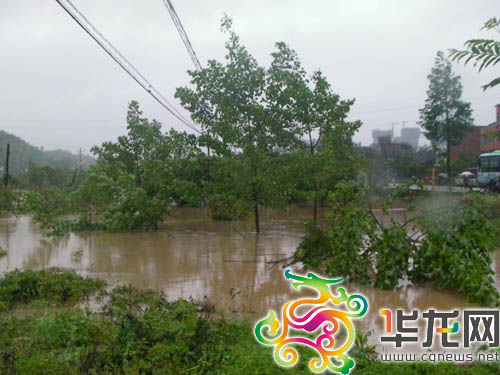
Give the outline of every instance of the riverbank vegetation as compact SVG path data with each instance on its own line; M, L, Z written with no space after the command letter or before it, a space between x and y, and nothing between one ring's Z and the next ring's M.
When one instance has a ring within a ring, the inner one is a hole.
M427 198L416 202L413 214L402 221L395 220L388 215L389 221L374 215L368 207L368 191L361 185L351 182L339 183L335 192L330 195L331 211L324 226L320 227L311 223L307 226L306 233L294 256L294 260L330 276L343 276L347 280L384 289L394 289L403 279L420 284L429 284L439 288L450 288L463 294L472 303L489 306L499 306L500 296L494 284L494 272L491 267L492 261L490 255L498 246L498 232L495 228L493 217L497 220L498 215L493 209L484 214L481 206L490 204L492 200L500 203L500 198L478 195L472 195L462 199L449 197L439 199Z
M308 371L306 358L312 354L302 349L299 354L304 358L295 368L283 369L274 364L270 350L255 342L250 323L230 320L216 312L211 304L182 300L170 301L159 292L141 291L129 286L120 286L106 292L102 281L83 278L70 271L56 269L43 271L17 271L6 274L0 281L0 304L6 307L0 318L0 372L5 375L70 374L246 374L303 374ZM351 352L355 356L357 364L353 374L477 374L498 374L498 364L471 363L467 365L416 363L378 363L375 353L359 333L356 345ZM93 310L80 303L93 293L101 294ZM65 291L67 298L62 300L58 291Z

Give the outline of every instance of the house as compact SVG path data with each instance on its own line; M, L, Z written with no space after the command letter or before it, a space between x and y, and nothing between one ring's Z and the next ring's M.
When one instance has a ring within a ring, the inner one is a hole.
M496 121L488 125L481 128L481 142L480 153L484 153L496 151L496 150L500 150L500 104L496 104Z
M462 142L458 145L452 146L450 156L452 161L458 160L457 159L462 156L471 159L477 158L479 154L493 151L500 150L500 103L495 106L496 110L496 121L486 126L475 126L469 130Z

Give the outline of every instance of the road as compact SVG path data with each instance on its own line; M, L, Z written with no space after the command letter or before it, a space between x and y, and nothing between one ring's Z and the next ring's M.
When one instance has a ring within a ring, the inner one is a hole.
M424 191L429 191L441 192L445 193L446 192L450 192L450 188L448 186L438 185L434 186L430 185L424 185L423 188ZM470 192L470 189L468 188L463 187L459 186L452 186L451 188L451 192L456 193L465 193ZM418 191L422 189L417 185L413 185L409 188L414 191ZM393 189L397 187L402 186L401 184L390 184L389 187ZM472 190L474 192L480 192L481 189L477 187L473 187Z

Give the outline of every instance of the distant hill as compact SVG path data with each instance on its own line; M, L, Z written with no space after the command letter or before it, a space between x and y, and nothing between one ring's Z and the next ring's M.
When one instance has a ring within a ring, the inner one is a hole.
M7 143L10 143L10 157L9 170L11 175L17 176L27 169L30 163L40 166L49 166L53 168L62 168L73 169L79 159L79 156L68 151L59 149L46 151L41 148L31 145L19 137L1 130L0 131L0 169L4 167ZM92 156L86 155L81 155L84 162L83 167L87 168L97 161Z

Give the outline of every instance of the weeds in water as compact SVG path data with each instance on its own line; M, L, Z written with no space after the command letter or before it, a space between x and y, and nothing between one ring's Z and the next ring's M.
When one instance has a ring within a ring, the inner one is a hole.
M72 260L75 262L80 262L82 258L83 254L83 250L81 249L79 249L72 252Z

